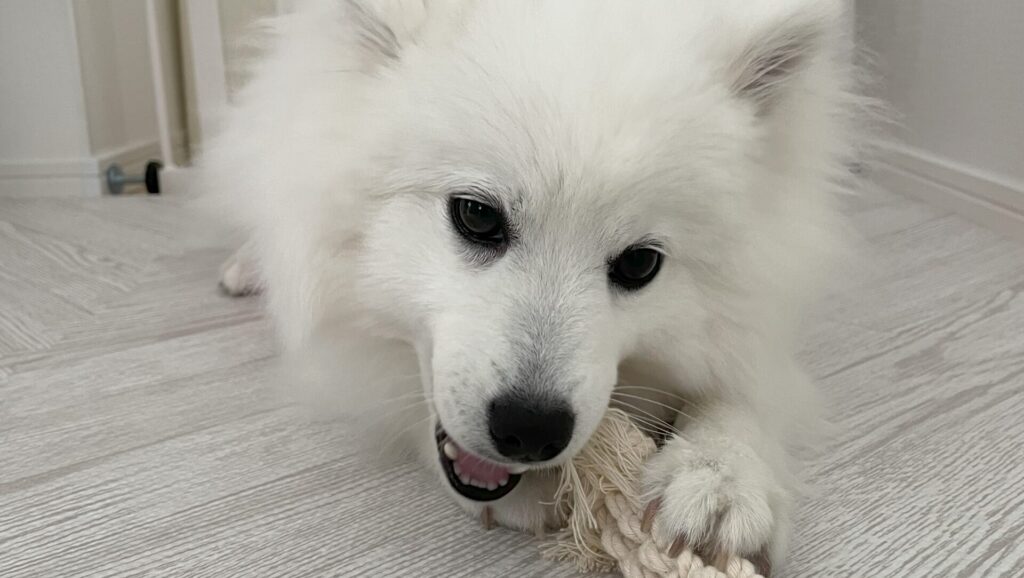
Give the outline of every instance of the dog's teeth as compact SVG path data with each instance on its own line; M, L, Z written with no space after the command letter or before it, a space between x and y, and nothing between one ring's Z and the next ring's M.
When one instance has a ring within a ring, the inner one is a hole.
M461 468L458 462L454 462L453 465L453 469L456 475L461 477Z
M499 481L498 484L499 485L503 487L507 485L508 483L508 478L504 478Z
M471 485L472 479L467 476L460 473L458 476L461 482L465 485Z
M492 481L487 483L487 486L486 486L488 490L492 491L496 490L498 486L495 482Z
M513 474L522 474L527 470L526 466L520 465L515 465L508 468L508 471Z
M458 456L458 450L455 445L451 442L445 442L443 449L445 456L450 460L456 460Z

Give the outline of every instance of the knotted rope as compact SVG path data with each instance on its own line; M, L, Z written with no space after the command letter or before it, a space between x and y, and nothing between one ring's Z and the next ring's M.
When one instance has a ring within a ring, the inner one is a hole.
M653 440L640 431L624 412L612 408L608 413L586 447L569 463L562 468L560 485L555 498L555 505L566 525L552 541L543 546L545 557L572 561L583 572L619 570L625 578L761 578L751 562L737 558L728 561L724 572L704 563L691 549L685 549L676 556L669 556L669 547L660 547L643 523L643 507L641 503L641 476L644 463L657 449Z

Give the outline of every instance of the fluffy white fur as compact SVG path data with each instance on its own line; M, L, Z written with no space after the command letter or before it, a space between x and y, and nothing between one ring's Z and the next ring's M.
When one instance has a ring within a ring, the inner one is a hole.
M849 66L843 58L840 0L722 0L378 1L315 0L268 26L268 56L203 160L204 188L253 235L250 260L258 261L269 310L295 374L311 375L344 395L349 410L407 427L428 468L438 469L433 438L434 419L472 452L497 459L486 434L485 401L506 386L527 341L535 343L534 359L554 377L545 385L571 398L578 424L564 459L584 445L619 386L623 403L639 405L644 423L664 406L637 401L658 389L678 413L678 431L649 466L649 494L662 500L654 531L666 541L683 534L693 543L747 555L769 548L777 560L782 554L797 487L792 448L812 430L817 414L813 386L794 359L794 333L841 230L833 206L851 152ZM520 226L521 242L495 262L480 267L453 233L445 209L447 196L473 186L499 198ZM607 259L644 237L660 240L668 254L659 277L642 291L626 294L608 285ZM538 472L494 506L498 522L532 530L545 524L550 478ZM252 283L252 276L233 276L231 283Z

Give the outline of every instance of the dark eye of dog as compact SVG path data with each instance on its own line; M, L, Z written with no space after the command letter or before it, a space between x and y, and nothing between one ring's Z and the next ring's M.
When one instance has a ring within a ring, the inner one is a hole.
M651 282L659 272L663 257L659 251L645 247L634 247L626 250L610 263L609 276L613 283L627 290L637 290Z
M453 197L450 201L450 217L460 235L472 242L489 245L497 245L505 242L505 223L503 215L498 209L476 200L462 197Z

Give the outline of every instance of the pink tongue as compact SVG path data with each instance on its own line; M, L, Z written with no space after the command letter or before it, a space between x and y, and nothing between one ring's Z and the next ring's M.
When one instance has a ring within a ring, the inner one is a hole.
M459 466L458 472L462 475L485 484L492 483L497 484L509 478L510 474L508 469L499 465L474 455L460 448L459 447L457 459L453 461Z

